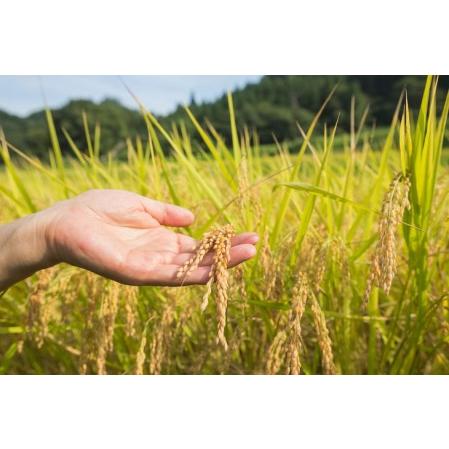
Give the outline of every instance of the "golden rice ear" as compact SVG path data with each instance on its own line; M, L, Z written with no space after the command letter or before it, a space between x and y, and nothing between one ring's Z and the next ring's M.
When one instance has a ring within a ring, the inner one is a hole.
M218 232L214 247L215 254L214 255L213 274L216 287L217 330L217 340L227 352L228 346L225 336L226 318L228 299L228 279L229 275L228 268L228 264L230 259L231 239L234 234L234 230L231 225L227 225Z
M202 313L203 312L204 312L208 305L210 295L212 290L212 286L214 279L212 275L212 270L210 273L210 278L208 282L206 287L207 287L206 293L204 294L200 308Z
M295 375L300 374L301 368L301 363L300 354L302 346L301 339L301 321L310 292L309 286L306 274L300 271L292 291L291 306L287 326L288 338L286 350L286 370L287 374Z
M145 351L147 343L147 325L145 325L144 329L143 329L138 351L136 357L136 361L135 374L138 375L142 375L144 372L144 365L146 358L146 353Z
M181 266L177 273L176 277L185 279L190 274L195 270L196 270L206 255L212 248L216 237L213 233L206 233L195 252L193 256Z
M319 344L322 356L322 361L323 369L325 374L336 374L336 371L332 347L332 342L329 333L324 314L315 295L312 293L310 297L311 310Z
M134 337L136 334L137 313L138 297L139 291L138 287L131 286L127 286L123 288L123 296L125 311L125 333L127 337Z
M265 369L267 374L273 375L278 374L284 362L286 354L285 344L287 339L287 335L285 330L280 330L276 335L268 350L268 356Z
M212 290L212 284L216 284L216 291L217 343L221 344L226 351L229 348L225 337L226 317L228 298L228 280L229 274L228 269L228 265L230 258L231 240L235 233L233 226L229 224L209 232L204 237L193 256L180 268L177 274L178 278L187 276L194 270L209 251L213 251L214 253L210 274L210 279L207 284L207 289L201 304L201 311L205 310L208 304L208 300Z
M113 351L114 341L113 342L115 323L118 310L118 306L120 289L120 284L110 281L108 284L106 293L102 298L99 313L99 324L97 328L97 357L96 361L98 374L106 374L106 360L107 354Z
M26 335L35 342L38 348L42 347L44 341L48 334L48 327L51 316L50 306L47 291L55 271L54 267L44 270L37 273L37 281L32 290L29 296L27 304Z
M397 249L396 236L399 224L400 224L405 210L410 207L409 197L410 181L407 177L400 173L394 177L390 184L389 188L384 197L378 227L378 231L379 239L371 259L371 264L366 289L364 294L362 308L366 309L372 289L375 286L382 289L387 294L389 293L393 280L397 270Z
M161 318L152 336L149 365L149 374L160 374L164 363L167 359L167 355L172 338L172 324L174 320L174 306L172 301L168 301L164 308Z

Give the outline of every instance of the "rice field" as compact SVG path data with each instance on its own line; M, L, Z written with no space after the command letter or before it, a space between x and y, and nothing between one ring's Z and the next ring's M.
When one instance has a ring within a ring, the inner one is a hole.
M120 161L101 147L101 126L85 120L86 148L78 148L65 130L56 130L49 110L47 116L52 145L47 164L2 140L0 176L0 222L4 223L90 189L111 188L128 190L156 199L182 205L195 213L195 224L184 231L206 243L203 248L214 251L214 274L207 286L170 288L124 286L81 269L64 264L42 271L8 289L0 299L0 373L75 374L449 374L449 270L448 219L449 170L442 157L448 138L446 122L449 108L449 96L440 111L437 107L436 78L428 77L418 115L412 116L405 94L399 101L388 133L381 146L372 146L371 129L365 127L365 115L359 124L354 120L343 150L333 151L339 123L317 124L326 102L307 129L298 128L301 141L296 152L289 152L285 144L277 144L276 156L267 156L259 146L256 134L240 127L229 95L229 118L233 132L229 143L209 124L201 126L187 108L185 118L193 123L201 141L194 140L180 123L167 130L141 105L148 132L146 139L127 140L127 162ZM225 268L230 234L254 230L260 237L256 258L229 271ZM60 139L67 139L73 151L72 157L62 157Z

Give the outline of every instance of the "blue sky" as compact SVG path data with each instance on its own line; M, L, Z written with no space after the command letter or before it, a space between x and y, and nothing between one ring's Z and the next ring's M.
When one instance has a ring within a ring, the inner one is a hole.
M71 99L83 98L99 101L107 97L117 98L122 104L135 108L136 104L130 96L117 76L0 76L0 109L18 115L23 116L40 109L44 106L44 92L47 103L51 108L56 108L61 106ZM259 80L260 76L256 75L178 76L155 76L123 76L124 81L149 110L155 113L166 113L172 111L178 104L188 103L192 92L197 101L213 100L228 90Z

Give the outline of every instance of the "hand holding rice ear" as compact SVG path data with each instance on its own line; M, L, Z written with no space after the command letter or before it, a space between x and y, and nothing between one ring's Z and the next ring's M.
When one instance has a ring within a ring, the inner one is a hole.
M0 291L40 270L64 262L86 269L118 282L131 285L146 285L175 286L207 283L216 264L211 256L204 257L182 278L177 275L185 263L194 256L198 242L185 234L177 233L167 227L184 227L192 224L194 217L191 212L181 207L156 201L127 191L117 190L90 190L70 200L59 202L50 208L0 227ZM258 239L257 233L243 233L232 238L226 249L229 267L234 266L254 256L256 252L254 245Z

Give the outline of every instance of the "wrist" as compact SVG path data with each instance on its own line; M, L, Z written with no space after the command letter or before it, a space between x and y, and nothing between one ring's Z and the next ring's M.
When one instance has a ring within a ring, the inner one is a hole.
M7 224L0 226L0 291L42 269L48 268L57 262L51 253L47 238L49 222L44 211L30 215Z

